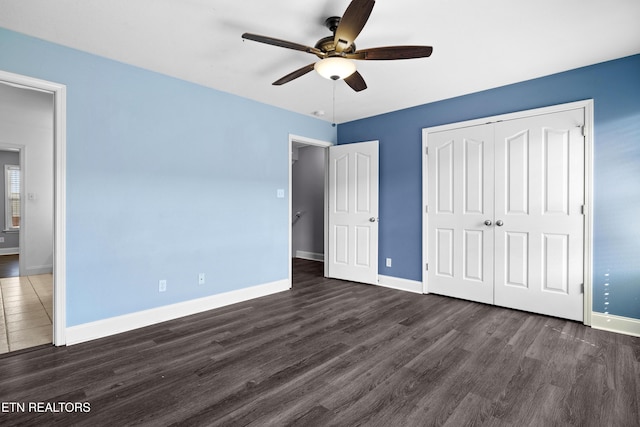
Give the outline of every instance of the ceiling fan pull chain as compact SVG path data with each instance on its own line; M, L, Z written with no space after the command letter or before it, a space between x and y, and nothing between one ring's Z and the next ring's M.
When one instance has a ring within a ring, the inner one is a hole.
M333 89L333 96L332 103L333 101L332 110L332 116L333 114L332 121L332 126L334 127L336 126L335 117L335 100L336 84L336 80L334 80L332 81Z

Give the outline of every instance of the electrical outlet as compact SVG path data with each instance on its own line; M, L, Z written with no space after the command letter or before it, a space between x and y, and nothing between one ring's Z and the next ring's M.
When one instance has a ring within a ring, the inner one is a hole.
M205 283L205 273L200 273L198 276L198 284L200 285L204 285Z
M0 237L0 243L4 243L5 240L4 237Z
M159 286L158 291L161 292L165 292L167 287L167 280L159 280Z
M390 258L386 258L386 267L392 267L392 259Z

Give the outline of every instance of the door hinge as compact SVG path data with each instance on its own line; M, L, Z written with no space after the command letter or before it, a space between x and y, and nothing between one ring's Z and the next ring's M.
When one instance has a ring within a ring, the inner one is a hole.
M426 263L425 266L425 270L428 271L428 263Z
M425 149L425 155L428 155L428 146L426 146Z
M586 129L584 125L582 125L581 128L581 135L584 137L586 137Z
M582 215L585 215L586 211L586 209L585 205L581 205L580 211Z
M428 205L425 205L425 213L428 213Z
M584 284L583 282L580 286L580 291L583 295L584 293Z

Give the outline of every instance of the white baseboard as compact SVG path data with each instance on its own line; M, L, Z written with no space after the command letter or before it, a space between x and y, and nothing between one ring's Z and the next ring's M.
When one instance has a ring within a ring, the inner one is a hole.
M245 301L291 289L290 283L288 279L269 283L174 304L83 324L66 328L66 345L72 345L112 335L182 317Z
M19 253L19 248L17 247L13 247L15 248L0 248L0 256L3 255L18 255Z
M296 258L298 258L315 261L324 261L324 254L322 253L316 253L304 251L298 251L300 250L296 251Z
M410 292L422 294L422 282L399 278L389 276L379 275L378 278L378 285L381 286Z
M595 312L592 312L591 317L591 327L597 329L609 331L633 336L640 337L640 320L631 318Z
M44 265L40 266L35 266L27 267L25 268L26 272L21 272L22 275L28 275L28 276L32 275L49 274L53 272L53 266L51 265Z

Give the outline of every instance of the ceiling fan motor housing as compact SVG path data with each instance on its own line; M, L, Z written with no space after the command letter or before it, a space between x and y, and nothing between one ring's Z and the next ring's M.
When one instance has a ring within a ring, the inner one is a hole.
M331 32L335 34L335 32L342 18L337 16L333 16L328 18L325 20L325 25Z
M334 16L326 19L325 21L325 25L333 34L332 36L328 36L321 39L315 44L315 47L325 53L329 53L329 56L343 56L346 54L352 53L356 51L355 43L352 43L350 47L346 49L341 53L335 52L335 32L341 20L342 17ZM325 56L317 55L318 57L322 58Z
M334 36L329 36L321 39L315 44L315 47L325 53L327 53L331 56L343 56L346 54L354 53L356 49L355 43L352 43L350 47L341 53L335 52ZM318 57L323 58L324 56L316 54Z

